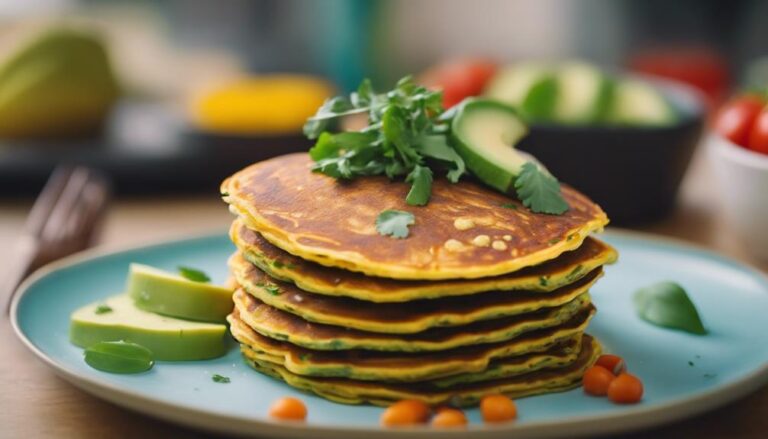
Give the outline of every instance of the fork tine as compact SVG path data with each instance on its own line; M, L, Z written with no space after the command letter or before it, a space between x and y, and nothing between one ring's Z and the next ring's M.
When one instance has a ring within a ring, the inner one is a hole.
M42 233L40 235L44 244L47 242L54 242L61 238L65 232L67 219L73 211L88 181L89 175L89 169L82 167L77 167L73 171L54 207L43 227Z
M31 210L24 227L25 232L33 236L39 236L42 232L43 228L49 217L57 200L63 191L72 173L72 168L68 166L60 166L55 168L35 202Z

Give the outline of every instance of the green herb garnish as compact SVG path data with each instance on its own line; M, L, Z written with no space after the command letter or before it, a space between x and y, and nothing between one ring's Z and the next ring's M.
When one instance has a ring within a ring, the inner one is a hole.
M185 278L192 281L205 283L210 282L210 278L207 274L200 270L188 267L180 266L179 265L178 270L180 275Z
M513 210L517 210L518 208L518 206L516 204L512 203L503 203L499 205L501 206L500 207Z
M152 351L138 344L121 341L112 341L110 342L99 342L87 348L84 353L85 362L90 366L98 370L113 373L127 374L144 372L152 368L154 363Z
M95 308L94 313L98 315L109 313L113 311L113 309L109 306L105 304L100 304Z
M230 383L230 378L219 374L215 374L213 375L212 376L212 380L217 383Z
M703 335L707 333L695 306L681 286L673 282L661 282L641 289L636 292L633 299L636 310L640 318L650 323L660 326L684 331L699 335Z
M272 263L273 267L277 268L279 269L284 267L285 265L284 263L278 260L274 260Z
M415 224L415 219L414 215L408 212L390 209L383 211L377 216L376 223L376 230L382 235L400 239L408 237L409 232L409 226Z
M277 285L271 284L267 284L262 287L266 290L266 291L273 295L279 295L280 293L280 289Z
M530 208L533 212L559 215L567 211L570 208L563 198L559 183L556 178L544 171L538 166L530 161L522 165L521 172L517 177L514 184L518 197L526 207Z
M386 175L391 179L404 176L412 186L405 201L411 205L425 205L429 200L434 170L442 169L447 171L446 176L454 184L466 172L464 161L449 144L449 119L443 118L442 93L430 90L416 84L410 76L397 81L395 88L387 93L378 94L374 92L369 80L364 80L357 90L348 97L340 96L327 100L317 113L305 123L304 132L309 139L318 139L309 152L315 163L313 170L336 178L351 179L361 176ZM365 112L368 116L368 126L359 132L329 132L330 122L343 116Z

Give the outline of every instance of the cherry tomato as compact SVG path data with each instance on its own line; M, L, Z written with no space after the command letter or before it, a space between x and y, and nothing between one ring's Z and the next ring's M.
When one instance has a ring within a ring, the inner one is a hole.
M279 399L272 404L269 411L269 415L274 418L284 420L288 420L301 421L305 419L307 415L307 411L306 407L302 401L298 399L289 397L285 397Z
M757 116L751 130L748 147L752 150L765 154L768 154L768 106L763 108L761 112Z
M426 423L431 413L430 407L418 400L401 400L388 407L382 414L380 420L381 425L386 427L399 426L406 426Z
M432 419L431 424L434 427L461 427L466 426L468 422L466 417L461 410L450 408L441 408Z
M765 105L765 103L761 97L754 95L745 95L730 101L719 111L714 120L714 129L721 135L738 145L746 147L749 145L751 131L756 118Z
M616 355L610 354L602 354L597 360L595 364L603 367L615 375L619 375L621 373L626 371L626 364L622 358Z
M636 377L628 373L622 373L609 384L607 393L608 397L612 402L620 404L626 404L637 403L642 399L643 391L643 386L641 381Z
M504 395L498 394L493 395L488 395L482 398L480 405L480 408L483 419L486 423L494 423L505 422L513 420L517 417L517 411L515 403L511 399Z
M582 382L585 393L595 396L603 396L607 395L610 384L616 379L615 375L607 369L599 365L595 365L586 370L583 376Z
M490 61L481 59L459 59L442 63L434 66L420 75L419 82L430 88L441 89L443 93L443 106L448 108L462 101L464 98L481 94L486 84L496 71L496 64Z

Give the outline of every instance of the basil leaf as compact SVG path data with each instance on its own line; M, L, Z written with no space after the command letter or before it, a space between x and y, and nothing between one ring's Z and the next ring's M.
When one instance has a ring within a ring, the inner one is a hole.
M139 373L151 369L154 363L152 351L138 344L122 341L112 341L110 342L99 342L87 348L84 353L84 359L87 364L95 369L111 373L126 374Z
M179 266L178 269L180 275L190 281L205 283L210 282L210 278L207 274L200 270L191 267Z
M531 162L527 162L522 166L521 171L516 179L514 184L518 197L524 205L536 213L541 213L558 215L567 211L569 207L562 195L559 183L555 178L547 173L541 171L537 165Z
M408 237L409 232L409 226L415 223L414 215L408 212L396 210L385 210L378 215L376 221L376 230L382 235L400 239Z
M634 305L640 318L655 325L684 331L699 335L703 335L707 333L696 308L684 289L676 283L667 281L648 286L635 292L633 299Z

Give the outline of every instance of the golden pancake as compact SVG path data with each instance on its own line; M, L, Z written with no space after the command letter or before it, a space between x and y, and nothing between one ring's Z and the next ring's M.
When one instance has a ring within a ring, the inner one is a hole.
M582 311L591 307L589 296L586 292L565 305L511 317L482 321L468 325L443 328L435 328L414 334L402 335L393 335L369 332L329 325L308 322L297 316L270 306L239 289L233 295L239 318L252 329L266 337L285 341L308 349L321 350L343 350L358 349L384 351L409 352L436 351L483 343L493 343L509 340L529 331L557 326L566 322Z
M310 350L282 341L272 339L261 335L244 323L236 309L228 318L232 334L242 344L259 354L265 354L263 361L271 361L298 375L353 378L359 380L416 382L464 373L480 372L486 369L492 360L546 350L569 339L580 338L594 312L594 308L588 308L560 326L528 332L512 340L499 343L478 344L444 351L420 353L385 352L361 350L329 351Z
M229 260L232 274L244 290L268 305L299 316L308 321L357 329L365 331L395 334L409 334L423 331L430 328L463 325L477 321L533 312L539 309L563 305L587 291L602 274L602 269L598 268L578 281L545 295L521 291L505 292L490 292L468 296L457 296L408 302L381 303L377 304L343 297L326 296L302 291L293 284L280 281L270 277L237 254Z
M327 295L348 297L373 302L401 302L458 295L465 295L498 290L521 290L541 292L548 292L576 281L596 268L616 261L617 253L613 248L594 238L586 238L579 248L562 254L554 260L499 276L486 278L434 281L400 280L372 277L336 268L326 267L297 257L273 245L257 232L247 228L241 220L237 219L233 222L230 232L231 239L241 251L244 258L272 277L283 281L295 283L301 290Z
M337 378L322 378L297 375L285 368L272 362L260 360L250 349L244 347L243 352L249 364L256 369L266 374L284 381L291 386L336 402L350 404L370 403L381 406L387 406L396 401L406 399L414 399L422 401L432 406L446 405L469 406L477 405L482 397L489 394L502 393L514 399L538 394L565 391L579 386L585 370L592 365L600 354L601 348L597 340L588 335L584 335L580 353L574 362L559 368L548 368L491 380L477 380L466 383L458 383L447 388L435 386L433 382L413 383L386 383ZM524 356L513 359L525 363L530 357Z
M561 187L563 195L570 208L564 215L534 214L518 201L468 180L453 184L441 178L434 180L430 203L421 207L408 206L404 200L410 185L402 181L391 181L384 177L367 177L345 182L311 171L312 161L307 154L289 154L252 165L228 178L221 186L223 197L233 211L242 217L248 227L259 232L275 246L304 259L369 275L399 279L429 280L490 277L508 273L553 259L565 252L578 248L590 233L601 230L608 222L606 214L585 196L566 186ZM389 209L409 211L416 220L407 239L397 239L377 233L375 224L378 214Z

